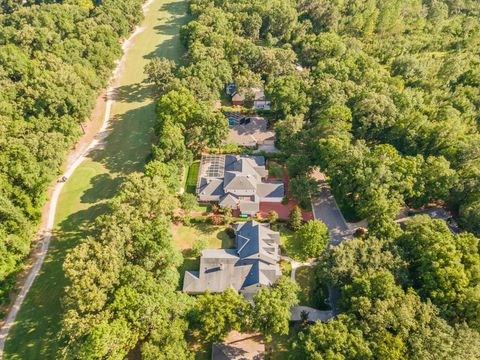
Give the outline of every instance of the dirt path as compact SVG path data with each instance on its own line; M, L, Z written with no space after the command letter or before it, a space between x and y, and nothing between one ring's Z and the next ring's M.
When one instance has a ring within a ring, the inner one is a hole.
M90 152L99 146L108 133L108 127L110 119L111 111L114 100L114 91L117 81L123 70L126 56L134 38L144 30L138 27L122 45L124 53L122 58L119 62L109 82L110 84L109 88L101 93L97 100L96 105L92 113L91 121L81 126L84 130L84 134L67 156L63 166L64 170L63 176L69 178ZM57 204L65 182L56 182L49 187L49 200L43 208L40 228L38 232L39 244L33 252L28 268L19 278L18 287L20 291L10 306L7 316L4 321L0 330L0 359L3 358L3 351L7 337L23 302L42 266L46 256L52 237L54 226ZM153 0L149 0L144 5L143 11L146 12Z

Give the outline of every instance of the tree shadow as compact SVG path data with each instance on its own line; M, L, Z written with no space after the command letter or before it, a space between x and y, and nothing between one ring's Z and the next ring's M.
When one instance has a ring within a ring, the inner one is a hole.
M59 228L54 232L52 241L44 263L22 306L22 310L18 315L16 325L12 328L10 338L15 339L22 339L22 341L7 341L5 351L9 359L19 359L32 358L53 359L57 358L57 352L63 344L60 339L63 313L62 302L68 282L63 271L63 264L68 253L72 249L88 236L94 233L94 220L106 211L107 204L99 204L72 214L59 224Z
M173 1L163 5L160 10L162 11L161 17L166 13L170 14L170 18L166 21L164 21L159 25L155 26L154 30L159 34L169 37L158 45L156 49L143 57L147 59L152 59L156 57L163 57L177 61L181 59L184 48L180 41L179 29L188 22L190 17L187 13L187 4L183 1Z
M223 249L230 249L234 248L235 244L234 239L229 236L227 231L225 229L217 234L217 237L220 241L221 239L221 245Z
M141 107L133 109L121 114L114 116L111 123L115 125L110 127L108 135L103 144L103 147L95 150L90 155L93 160L102 164L109 170L114 173L128 174L137 171L142 171L143 167L150 155L151 146L153 134L153 119L155 119L155 104L151 103Z
M99 175L94 176L90 181L90 188L85 191L81 197L81 203L95 203L101 200L109 199L113 198L116 194L120 185L123 182L124 178L119 176L115 178L108 174L104 173Z
M193 257L191 251L191 249L186 249L182 251L183 261L183 263L177 268L180 278L178 285L178 289L180 290L184 287L183 286L184 275L186 271L197 271L199 270L200 262L200 258L198 257Z
M78 241L94 234L96 230L94 224L96 219L107 212L109 205L106 203L99 203L89 207L86 209L79 211L70 215L59 224L58 229L54 234L55 241L56 245L52 252L59 251L59 257L67 249L73 248Z
M113 89L111 93L111 99L116 102L129 103L142 102L148 99L151 99L155 97L155 87L151 84L147 84L145 80L141 83L136 83L128 85L119 86Z

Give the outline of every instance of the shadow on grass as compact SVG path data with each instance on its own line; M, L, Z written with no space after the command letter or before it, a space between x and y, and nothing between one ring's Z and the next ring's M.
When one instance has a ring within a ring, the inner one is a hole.
M221 241L221 248L226 248L226 249L234 247L234 239L229 237L224 225L214 226L216 225L211 225L203 223L192 224L192 227L198 230L202 235L206 237L210 237L214 231L218 231L221 227L224 230L217 232L216 238Z
M146 100L155 98L155 87L153 84L149 84L145 82L140 83L136 83L132 84L119 86L115 88L112 92L112 99L116 102L129 103L142 102Z
M179 285L178 289L180 290L184 287L183 286L184 275L186 271L197 271L199 270L200 262L200 258L196 257L192 257L191 250L192 249L186 249L182 251L183 258L183 262L182 264L179 268L178 266L178 270L180 277Z
M153 51L145 56L146 59L152 59L156 57L164 57L182 63L182 56L184 49L180 41L179 29L189 21L189 17L186 12L187 8L186 2L182 1L172 1L172 2L165 4L161 7L161 11L167 12L172 16L166 21L154 28L156 32L162 35L169 36L170 38L164 41Z
M301 245L297 240L294 232L288 228L286 224L278 223L273 226L274 230L280 232L281 245L282 255L285 255L297 261L303 262L303 261L307 260L302 249L300 245Z
M234 243L234 239L231 238L225 230L223 231L218 233L217 236L218 239L221 240L222 248L228 249L229 248L234 248L235 244Z
M301 359L304 354L298 353L294 350L292 345L297 339L297 330L294 326L290 325L289 328L289 333L285 335L274 335L272 341L265 346L270 349L268 358L278 360L297 359Z
M117 192L119 187L125 179L122 177L118 177L114 178L108 174L101 174L93 177L90 182L90 187L85 191L81 197L81 203L95 203L99 201L112 198Z
M308 306L312 307L317 308L319 301L315 297L315 291L316 283L315 268L311 267L304 266L297 269L295 277L296 281L299 285L301 289L299 296L299 304L304 306Z
M113 125L103 147L93 151L90 155L94 161L101 163L110 171L114 173L128 174L137 171L142 171L145 163L150 154L150 146L153 134L152 128L155 117L155 105L152 103L142 107L136 108L116 116L111 120Z
M57 359L57 352L64 345L60 340L61 321L63 317L63 310L61 302L65 294L64 290L68 283L63 271L63 264L69 250L73 249L82 240L93 232L93 221L106 210L106 204L99 204L72 214L59 225L59 230L54 233L50 248L41 270L22 306L22 311L18 313L17 321L11 331L10 336L5 348L5 359Z

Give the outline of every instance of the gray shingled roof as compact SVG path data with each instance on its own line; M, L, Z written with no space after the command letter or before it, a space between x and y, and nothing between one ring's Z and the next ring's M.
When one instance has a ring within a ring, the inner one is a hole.
M259 202L247 201L240 201L239 206L240 211L245 214L255 214L259 211L260 207L260 206Z
M237 205L239 201L237 196L234 195L229 193L220 199L219 204L222 208L224 208L228 207L232 209L238 208L237 207Z
M252 258L253 255L258 257L263 256L267 262L273 262L278 261L279 251L278 247L279 245L279 233L272 230L267 226L256 221L250 221L245 223L236 229L236 245L238 253L241 258Z
M225 155L225 167L226 171L241 171L241 167L245 164L240 160L247 159L251 166L256 167L265 167L266 163L265 158L262 156L239 155L238 155Z
M270 286L282 275L278 263L280 254L279 245L279 233L271 230L268 225L251 220L245 223L238 223L233 226L236 232L236 249L209 249L202 252L200 263L200 268L198 272L186 272L184 278L183 291L190 293L201 293L207 290L221 292L230 287L237 291L249 293L254 292L261 286Z
M283 182L270 182L268 183L261 183L257 185L257 195L261 197L262 198L283 198L283 197L285 193L284 186Z
M197 192L199 195L212 196L216 196L220 197L224 195L226 195L225 194L223 186L223 181L220 179L213 179L201 178Z
M258 179L252 175L235 172L226 172L224 180L224 192L228 192L232 190L255 190L257 187Z
M284 195L284 188L283 183L278 182L272 183L266 183L261 180L269 174L265 166L265 158L261 156L236 155L214 156L205 154L202 158L202 163L197 190L197 194L200 200L213 201L222 201L227 193L233 194L248 190L253 195L257 195L250 201L257 203L264 198L282 198ZM249 203L243 205L247 212L251 213L259 210L259 205L253 205ZM226 206L232 206L232 202L230 198Z

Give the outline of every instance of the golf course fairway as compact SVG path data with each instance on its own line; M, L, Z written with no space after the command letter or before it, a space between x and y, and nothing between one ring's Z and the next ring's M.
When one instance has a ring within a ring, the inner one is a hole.
M144 65L152 58L159 56L179 61L184 50L179 39L179 28L187 22L186 2L181 0L152 0L146 8L145 19L129 42L111 91L111 104L106 137L96 149L92 151L73 173L64 186L59 198L55 213L55 223L51 244L42 267L22 305L7 339L3 359L22 359L35 360L56 359L58 350L62 345L59 337L63 313L61 302L66 284L62 268L65 257L69 250L87 236L96 217L104 211L106 201L116 193L125 176L133 172L142 170L151 150L152 128L155 118L155 108L151 85L145 82Z

